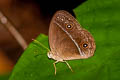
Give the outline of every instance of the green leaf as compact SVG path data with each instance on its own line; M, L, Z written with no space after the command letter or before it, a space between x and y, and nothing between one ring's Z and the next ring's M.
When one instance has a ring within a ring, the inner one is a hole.
M40 45L33 41L25 51L19 60L14 68L14 69L10 78L10 80L120 80L120 76L119 78L120 72L120 36L119 38L120 30L120 9L120 0L88 0L81 5L77 7L74 11L78 20L84 28L85 28L90 32L91 32L96 42L96 51L94 56L90 58L81 60L76 60L68 61L74 71L72 73L65 63L60 63L56 64L57 69L57 73L58 74L54 75L54 69L53 64L54 60L48 59L47 54L47 49L46 49ZM49 48L48 41L48 37L42 34L36 39L36 40L40 42L45 46L48 48Z

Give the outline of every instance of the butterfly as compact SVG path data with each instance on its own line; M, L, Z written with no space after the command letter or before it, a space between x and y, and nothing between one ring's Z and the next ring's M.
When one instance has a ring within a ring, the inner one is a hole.
M95 50L96 48L95 41L93 37L90 32L89 32L85 29L81 27L81 26L77 21L71 14L66 11L63 10L57 11L54 15L50 23L49 32L49 39L50 51L47 47L48 51L48 58L53 58L51 59L57 60L52 64L54 64L55 72L56 75L56 66L55 64L59 62L65 62L70 69L72 71L73 71L71 67L68 63L67 60L84 59L88 58L94 55Z

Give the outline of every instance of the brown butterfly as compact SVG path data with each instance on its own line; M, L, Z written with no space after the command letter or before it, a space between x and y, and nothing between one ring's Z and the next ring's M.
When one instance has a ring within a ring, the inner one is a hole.
M56 73L56 68L55 64L58 62L65 62L71 70L72 72L72 69L68 63L67 64L66 60L83 59L90 57L94 55L94 52L96 47L95 42L91 34L86 30L81 27L81 26L71 14L66 11L62 10L58 11L57 11L53 17L50 24L49 33L49 37L50 51L48 53L48 57L53 59L57 61L53 63L55 68L55 75Z

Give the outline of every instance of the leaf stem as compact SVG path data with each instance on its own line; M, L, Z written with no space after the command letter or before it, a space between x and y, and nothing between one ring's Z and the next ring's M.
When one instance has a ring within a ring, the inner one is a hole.
M27 48L27 43L22 36L15 28L15 27L8 19L4 14L3 16L3 14L0 10L0 23L3 24L3 25L12 35L17 41L19 43L23 49Z

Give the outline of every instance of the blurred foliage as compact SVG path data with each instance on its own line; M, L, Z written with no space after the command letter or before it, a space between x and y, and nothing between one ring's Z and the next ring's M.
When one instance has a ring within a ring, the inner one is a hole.
M5 75L0 75L0 80L8 80L10 75L11 74L3 74Z
M74 71L73 73L70 71L66 64L63 63L59 63L56 65L57 69L57 74L55 77L54 73L54 69L53 64L54 60L52 60L48 59L47 54L47 50L42 47L38 44L33 41L25 51L14 68L13 72L10 78L10 80L49 80L47 79L52 80L120 80L120 75L119 77L120 71L120 36L119 38L120 30L120 5L120 0L88 0L81 5L77 7L74 11L76 15L77 20L81 23L81 25L89 31L91 32L95 39L96 43L96 49L95 56L92 57L88 59L68 61ZM42 34L38 36L37 40L47 47L49 47L48 42L48 37Z

